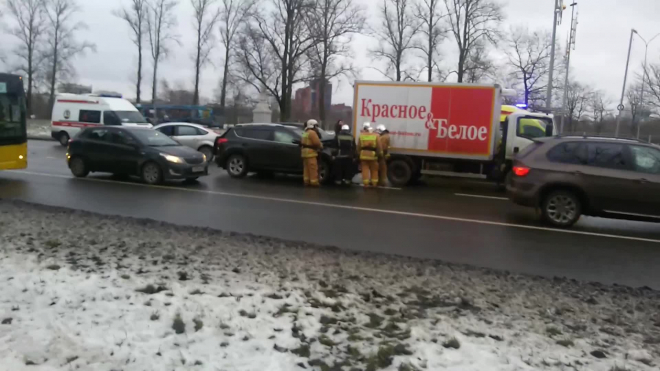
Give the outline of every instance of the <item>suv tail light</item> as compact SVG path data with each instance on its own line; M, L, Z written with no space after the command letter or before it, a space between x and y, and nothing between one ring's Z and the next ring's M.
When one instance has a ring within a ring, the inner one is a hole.
M515 175L519 177L523 177L527 175L530 171L530 168L522 166L514 166L512 170Z
M216 140L216 145L219 146L221 144L228 142L228 139L220 137L219 136Z

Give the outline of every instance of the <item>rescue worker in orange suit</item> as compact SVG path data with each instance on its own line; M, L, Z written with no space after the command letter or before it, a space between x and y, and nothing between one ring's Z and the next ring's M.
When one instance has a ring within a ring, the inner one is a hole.
M310 186L319 186L317 157L319 152L323 147L315 128L318 124L316 120L311 119L307 121L305 130L302 136L301 143L301 156L303 160L304 174L304 184Z
M379 140L382 152L382 154L379 158L379 181L378 185L382 187L387 185L387 162L390 156L390 139L389 132L383 124L379 125L378 126L376 131L379 135Z
M382 153L378 134L374 132L369 123L364 123L363 128L358 139L357 151L361 164L361 168L363 184L365 188L372 186L377 186L378 182L378 158Z

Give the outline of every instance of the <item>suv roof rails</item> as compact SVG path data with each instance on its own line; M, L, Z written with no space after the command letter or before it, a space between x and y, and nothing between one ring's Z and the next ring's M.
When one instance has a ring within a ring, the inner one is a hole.
M648 143L648 142L640 139L634 138L615 137L610 135L599 135L589 134L583 133L582 135L578 134L556 134L555 137L558 138L570 138L595 139L602 139L619 140L636 142L641 143Z

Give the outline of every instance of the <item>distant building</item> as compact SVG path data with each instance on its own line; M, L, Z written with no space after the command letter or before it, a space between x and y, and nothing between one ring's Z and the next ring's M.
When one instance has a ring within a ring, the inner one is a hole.
M310 115L317 114L321 105L319 92L320 90L320 80L314 80L306 87L296 90L293 104L295 107L295 111L304 115ZM332 84L328 81L326 81L324 103L326 112L330 111L332 99Z

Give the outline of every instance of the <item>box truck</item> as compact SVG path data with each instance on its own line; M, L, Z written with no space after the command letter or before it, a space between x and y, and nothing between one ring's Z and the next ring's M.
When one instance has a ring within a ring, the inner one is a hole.
M456 176L489 179L502 182L511 168L513 157L537 138L553 135L553 117L543 113L536 113L510 106L501 106L502 88L497 85L356 81L354 88L354 102L353 133L358 136L363 123L368 122L375 126L382 123L389 130L391 140L390 157L388 164L388 178L393 185L402 186L425 175Z

